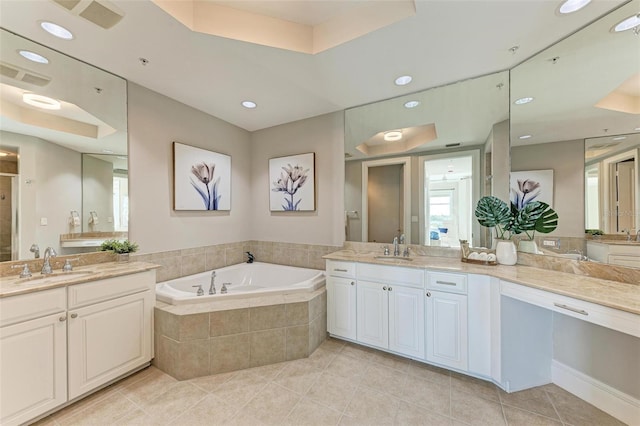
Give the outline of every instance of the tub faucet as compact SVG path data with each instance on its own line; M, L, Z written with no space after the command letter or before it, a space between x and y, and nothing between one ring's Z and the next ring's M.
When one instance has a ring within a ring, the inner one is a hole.
M57 254L55 250L51 247L47 247L44 252L44 261L43 266L41 272L41 274L50 274L53 272L50 263L50 258L53 257L57 256Z
M216 272L212 270L210 285L209 291L209 295L214 295L216 294L215 283Z
M244 253L246 253L248 257L247 263L251 264L252 263L255 261L255 256L250 252L248 251Z
M400 251L398 242L398 238L396 235L393 240L394 249L393 254L396 258L397 257L400 255Z

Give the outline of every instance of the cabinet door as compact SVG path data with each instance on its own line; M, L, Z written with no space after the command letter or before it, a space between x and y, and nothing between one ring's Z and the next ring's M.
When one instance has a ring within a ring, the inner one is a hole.
M468 366L467 321L467 295L454 294L435 291L427 291L427 319L426 323L427 333L427 360L439 364L466 371Z
M493 285L499 294L499 284L498 279L480 275L469 275L468 297L467 301L468 305L468 352L469 356L468 367L469 372L486 377L491 377L492 339L492 296L491 286ZM499 333L499 327L496 327L495 333Z
M68 340L69 362L69 400L75 398L149 361L151 357L151 319L154 300L151 290L69 311Z
M356 288L355 279L339 278L329 276L327 280L327 327L330 334L341 337L354 340L356 339Z
M357 341L382 348L388 348L388 294L387 285L365 281L358 281L357 286Z
M0 424L7 426L21 424L66 402L67 393L66 380L67 371L66 324L66 311L40 318L0 328L0 411Z
M397 286L389 286L389 349L415 358L424 359L425 355L425 335L424 298L422 289Z

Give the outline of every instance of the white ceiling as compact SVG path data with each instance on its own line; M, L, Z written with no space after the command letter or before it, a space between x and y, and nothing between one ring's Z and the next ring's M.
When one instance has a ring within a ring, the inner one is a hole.
M560 16L555 12L561 1L530 0L492 1L416 0L416 15L316 55L305 54L192 32L163 11L151 1L111 0L126 16L108 31L72 14L50 0L1 0L0 5L0 26L104 69L250 131L272 126L397 96L500 70L508 69L561 38L569 34L624 2L619 0L594 0L584 9L570 16ZM270 2L224 2L228 5L238 4L249 11L253 7L288 10L300 20L310 19L324 2L284 1L275 0ZM71 41L59 40L40 30L38 20L53 20L69 29L77 36ZM409 86L396 87L392 81L401 74L411 74L415 79ZM240 106L240 101L250 99L258 103L258 109L248 110ZM139 57L149 59L147 67L140 64ZM509 53L509 47L520 46L515 54ZM312 13L303 13L307 2ZM351 1L342 1L344 8Z

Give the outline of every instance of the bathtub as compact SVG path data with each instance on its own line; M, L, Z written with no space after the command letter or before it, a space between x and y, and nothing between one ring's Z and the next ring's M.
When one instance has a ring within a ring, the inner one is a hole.
M156 284L156 299L160 301L174 305L208 302L235 298L252 297L267 295L284 294L315 291L325 285L325 271L257 262L250 264L246 263L229 266L215 270L216 274L215 283L216 295L208 295L212 271L208 271L163 282ZM197 296L197 285L201 285L204 292L204 296ZM227 294L221 294L221 287L224 282L227 288Z

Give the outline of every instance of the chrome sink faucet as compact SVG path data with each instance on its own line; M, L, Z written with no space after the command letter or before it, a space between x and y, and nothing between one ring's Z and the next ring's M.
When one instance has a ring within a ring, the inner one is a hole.
M400 250L398 242L398 238L396 235L393 240L394 249L393 254L396 258L397 257L400 255Z
M51 247L47 247L44 252L44 261L43 266L41 272L41 274L50 274L53 272L52 269L50 262L51 257L53 257L57 256L56 250Z

